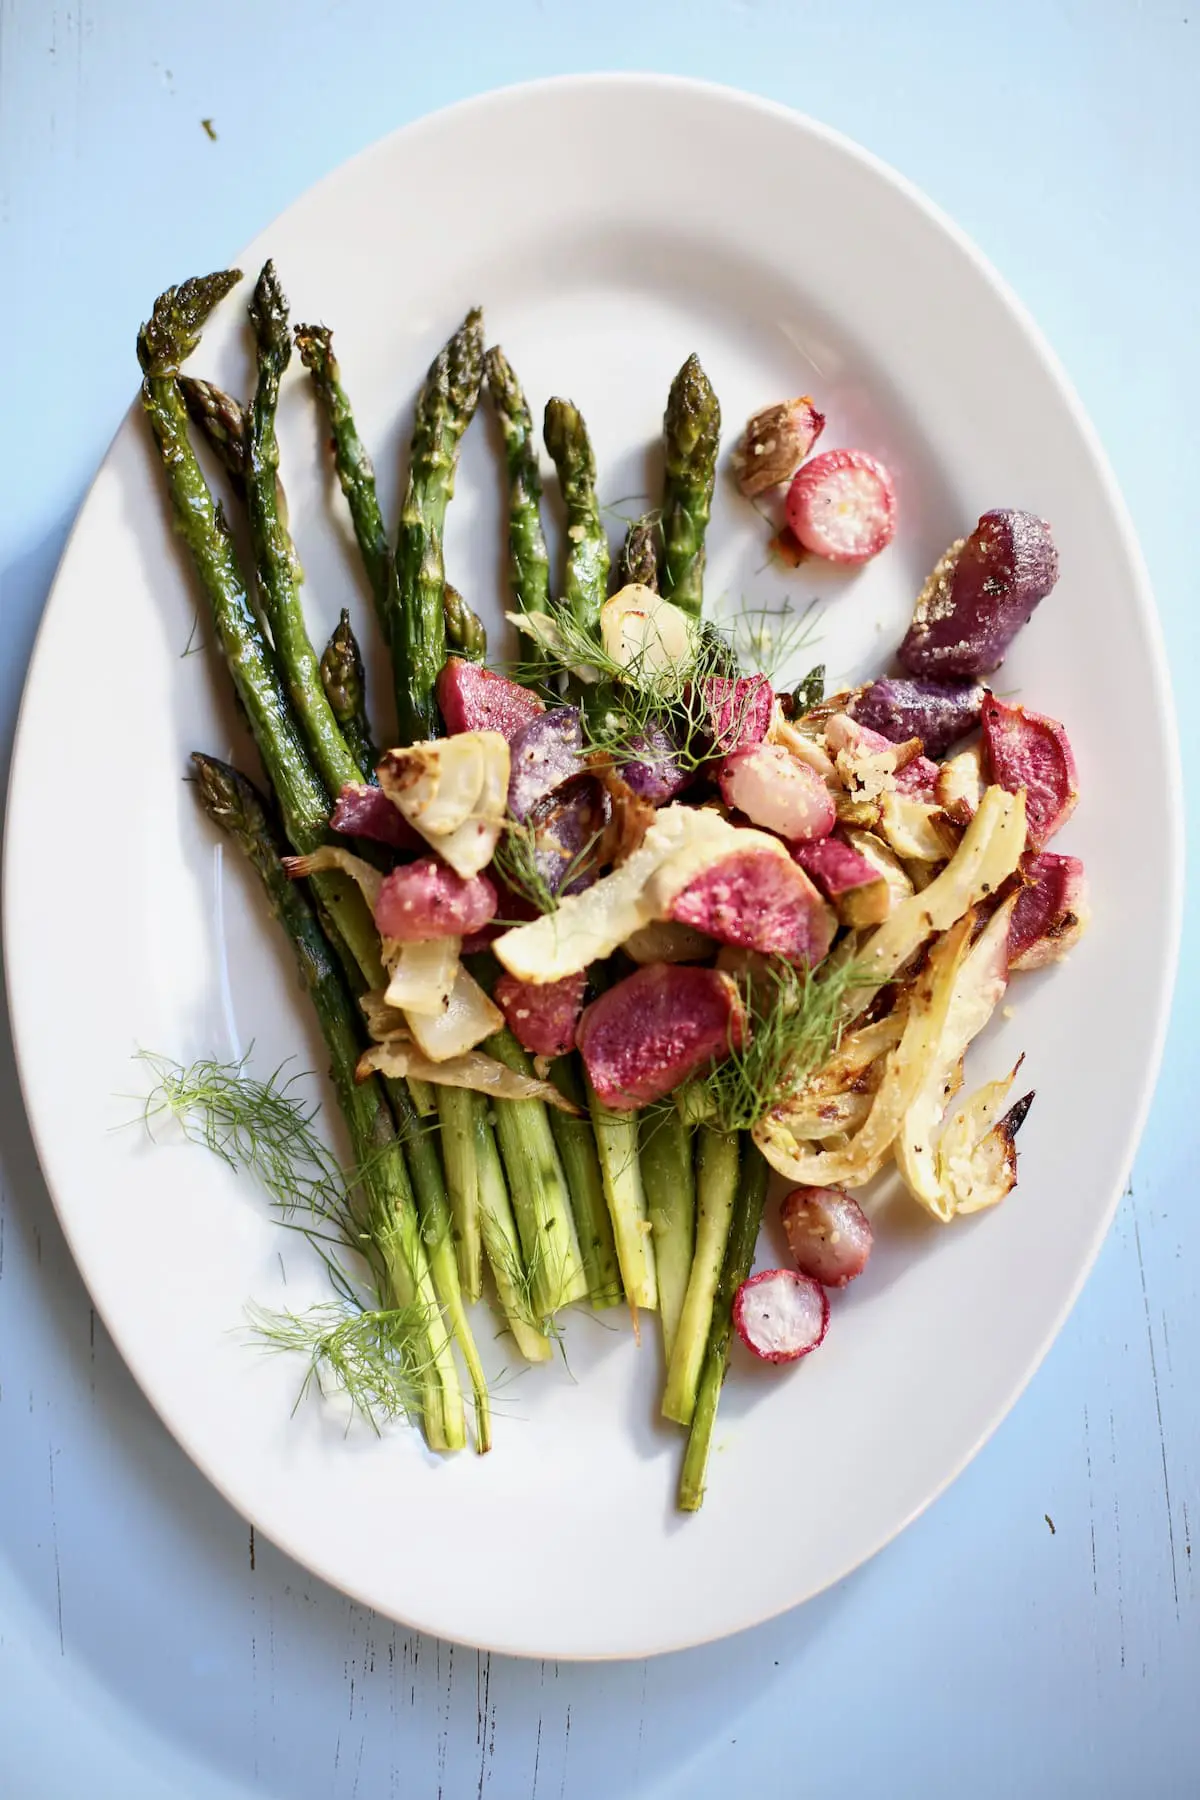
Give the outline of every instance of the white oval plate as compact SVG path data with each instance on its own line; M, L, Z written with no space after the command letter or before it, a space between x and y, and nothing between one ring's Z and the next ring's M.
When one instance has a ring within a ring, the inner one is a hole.
M1061 846L1086 858L1096 907L1091 935L1063 969L1014 984L1015 1016L990 1034L975 1067L998 1073L1022 1050L1038 1102L1021 1137L1021 1187L1000 1211L945 1231L887 1204L869 1274L841 1298L822 1354L788 1373L736 1362L722 1404L703 1513L683 1519L672 1510L681 1439L656 1421L661 1356L650 1319L639 1352L623 1322L571 1319L566 1369L527 1374L503 1389L493 1454L434 1462L404 1430L377 1440L314 1401L292 1412L299 1370L248 1345L238 1330L247 1300L294 1305L323 1291L306 1249L269 1219L262 1198L200 1150L151 1146L127 1121L146 1082L132 1051L226 1056L256 1039L255 1067L321 1063L275 931L241 869L224 864L183 780L189 750L242 747L223 672L209 654L185 655L197 604L136 410L120 429L73 531L39 639L23 706L7 823L5 913L9 993L29 1114L63 1227L109 1330L165 1423L232 1503L287 1552L368 1605L445 1637L524 1654L594 1657L655 1653L737 1631L804 1600L870 1556L947 1485L1010 1407L1059 1327L1094 1257L1133 1155L1159 1056L1178 926L1180 813L1171 712L1152 604L1131 529L1090 427L1036 330L971 246L906 183L843 139L775 105L689 83L627 77L560 80L482 98L404 129L316 186L244 254L246 271L274 256L297 317L329 320L391 510L414 390L438 343L477 300L539 409L552 391L570 392L592 425L606 501L647 491L666 387L686 352L697 349L723 401L727 443L750 411L775 397L812 390L830 417L825 442L870 448L897 472L901 525L894 547L858 576L763 569L765 529L723 481L713 521L708 592L771 607L822 593L829 602L817 655L845 675L881 671L936 556L989 505L1029 507L1052 521L1064 572L1004 669L1003 687L1069 724L1084 796ZM317 636L348 597L365 632L368 610L302 371L291 370L282 411L283 464ZM470 432L448 534L448 569L500 636L501 484L490 423ZM214 324L192 367L245 391L244 286Z

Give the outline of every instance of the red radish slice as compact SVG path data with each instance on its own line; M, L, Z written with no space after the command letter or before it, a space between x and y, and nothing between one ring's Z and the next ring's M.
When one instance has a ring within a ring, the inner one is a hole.
M791 484L786 501L787 522L800 543L809 551L839 564L862 564L878 554L893 538L896 526L896 495L891 475L884 465L864 451L836 450L820 454L801 467Z
M497 890L485 875L463 878L436 857L427 857L396 869L384 878L375 905L375 923L381 935L402 942L419 942L447 937L468 937L483 928L496 914L498 902Z
M828 953L837 925L812 882L797 864L754 847L720 857L683 887L670 903L668 918L691 926L722 942L816 966Z
M1010 970L1033 970L1063 958L1082 934L1089 917L1086 876L1083 863L1077 858L1048 852L1024 856L1020 870L1029 883L1020 894L1010 922L1008 952Z
M1073 752L1064 727L1058 721L1018 705L1007 705L989 693L982 709L983 739L986 761L992 780L1012 793L1025 789L1027 834L1030 849L1040 851L1071 815L1080 796Z
M707 676L700 684L700 697L703 709L702 719L714 756L725 756L763 742L769 729L774 699L773 689L764 675L746 677Z
M504 1013L510 1029L524 1048L534 1054L555 1057L567 1054L574 1049L576 1029L583 1008L587 979L585 970L555 982L538 985L521 981L505 971L496 982L492 997Z
M786 1196L781 1206L781 1218L792 1254L801 1273L831 1288L842 1288L859 1275L866 1266L874 1242L871 1224L855 1199L839 1188L797 1187Z
M575 1036L592 1086L602 1104L614 1111L628 1112L670 1094L702 1066L728 1056L742 1045L746 1030L745 1012L737 985L729 976L711 969L661 963L647 965L603 993L582 1013Z
M500 731L510 741L525 724L545 711L544 703L527 688L494 671L459 658L448 657L437 682L437 699L448 733L488 730Z
M795 1361L813 1351L822 1342L828 1326L830 1306L827 1292L816 1280L792 1270L777 1269L760 1272L741 1284L733 1302L733 1322L746 1347L761 1360L777 1364Z
M380 788L362 782L342 786L330 821L332 829L341 833L359 836L383 843L397 850L426 849L425 842Z

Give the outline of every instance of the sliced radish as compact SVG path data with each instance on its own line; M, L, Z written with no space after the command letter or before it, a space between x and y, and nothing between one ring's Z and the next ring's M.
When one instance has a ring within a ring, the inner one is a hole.
M749 1350L761 1360L776 1363L795 1361L812 1351L822 1342L829 1322L829 1300L826 1291L816 1280L792 1270L774 1269L754 1275L740 1285L733 1303L733 1324Z
M834 450L820 454L801 467L789 488L786 503L787 521L797 539L808 551L840 564L861 564L878 554L893 539L896 523L896 500L893 480L885 466L867 453L853 450Z
M797 1187L785 1197L780 1212L790 1250L801 1273L831 1288L844 1287L864 1270L873 1246L873 1232L869 1221L854 1197L837 1188Z
M728 756L717 770L718 784L727 806L744 814L750 821L791 841L822 839L832 831L837 818L834 800L819 775L780 744L762 743Z

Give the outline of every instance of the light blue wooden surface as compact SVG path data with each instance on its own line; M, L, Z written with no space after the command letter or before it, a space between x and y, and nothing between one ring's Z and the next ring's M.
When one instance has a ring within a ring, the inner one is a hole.
M10 1046L0 1045L0 1796L102 1800L490 1796L495 1800L707 1800L707 1796L1124 1800L1200 1794L1200 1611L1193 1534L1200 1532L1200 1221L1195 1193L1198 954L1187 942L1166 1069L1129 1194L1074 1316L1016 1411L950 1493L871 1566L799 1612L728 1644L649 1663L594 1668L516 1663L409 1637L325 1588L246 1531L153 1418L92 1315L41 1185L14 1085ZM1197 0L909 0L639 0L426 4L403 0L210 0L202 6L0 0L0 724L5 764L29 647L66 530L133 387L132 328L165 282L221 262L326 169L396 125L467 93L534 75L602 67L647 68L721 79L787 101L852 134L915 180L960 221L1019 290L1057 347L1103 435L1143 538L1182 698L1184 753L1196 777L1200 333L1200 5ZM69 866L69 805L55 795L47 878L78 882L84 939L88 872ZM1122 1056L1119 1018L1106 1045L1079 1045L1079 1057ZM102 804L82 746L80 804ZM70 1126L70 1033L64 1021L64 1130ZM1114 821L1138 856L1137 820Z

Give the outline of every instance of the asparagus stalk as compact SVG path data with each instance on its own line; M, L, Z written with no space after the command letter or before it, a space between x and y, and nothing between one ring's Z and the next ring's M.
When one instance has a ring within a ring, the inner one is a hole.
M485 363L487 385L503 434L509 485L509 579L513 598L521 611L544 612L549 610L549 560L540 514L541 484L532 417L523 391L503 351L497 346L486 352Z
M543 1102L532 1100L507 1100L495 1107L496 1128L529 1280L535 1317L548 1319L561 1308L587 1295L587 1285L563 1167ZM486 1052L522 1074L532 1075L531 1061L509 1030L503 1029L484 1041Z
M245 467L245 446L246 424L244 409L237 400L210 382L184 375L179 378L179 385L189 417L199 429L225 471L236 498L244 503L246 490Z
M354 533L385 638L388 630L388 595L391 576L392 554L379 502L372 462L359 436L350 402L341 384L340 369L333 350L331 331L322 325L297 324L293 333L301 361L312 377L314 387L329 424L337 476L350 510Z
M477 404L482 375L483 349L481 312L474 309L433 361L418 399L407 487L388 590L386 635L391 648L401 742L412 743L437 736L440 729L434 689L445 660L443 529L447 505L452 496L460 442Z
M486 630L482 622L457 589L447 582L444 586L443 607L447 648L449 652L477 662L485 661L487 650Z
M545 444L557 470L567 516L567 549L562 599L580 627L589 632L597 632L600 611L607 594L609 550L596 496L596 467L590 439L582 416L572 402L553 397L546 406L543 431Z
M651 1110L642 1116L640 1130L640 1163L653 1242L658 1281L660 1316L666 1361L670 1365L694 1256L696 1223L696 1192L693 1159L694 1130L683 1122L674 1106Z
M364 664L348 611L344 609L320 659L320 675L327 699L363 780L372 781L380 753L373 741L366 709Z
M330 800L301 740L275 658L247 596L223 512L213 502L188 437L186 411L176 378L181 361L194 350L207 315L241 276L235 272L194 279L161 295L138 337L138 352L143 371L143 405L160 452L177 523L211 607L221 649L250 722L265 769L280 805L287 836L298 853L310 852L327 839ZM405 1143L443 1303L448 1309L486 1421L486 1384L458 1290L447 1203L435 1145L421 1125L402 1083L387 1087ZM310 879L316 904L348 950L369 989L386 985L378 932L356 883L337 872L316 874Z
M482 1292L482 1246L480 1216L481 1202L473 1101L477 1097L468 1090L439 1085L436 1095L443 1156L460 1286L469 1303L477 1302Z
M234 840L259 875L276 918L289 937L302 981L311 996L330 1059L330 1072L368 1197L367 1250L381 1261L395 1306L420 1306L425 1342L418 1357L426 1434L432 1449L456 1449L466 1442L462 1398L450 1343L435 1293L404 1158L381 1085L374 1079L359 1083L354 1076L360 1049L357 1013L326 938L299 887L288 878L261 796L243 776L214 758L194 754L198 793L207 814Z
M704 538L710 516L720 432L720 410L718 400L695 354L689 357L672 383L664 419L664 440L666 471L663 518L664 556L661 581L663 595L697 618L702 608L705 554Z
M639 1160L637 1114L610 1112L602 1104L588 1082L587 1095L622 1282L632 1311L653 1310L659 1302L654 1253Z
M303 577L280 501L276 423L280 380L292 353L286 303L272 261L267 260L256 284L249 312L255 336L258 377L248 417L245 445L246 504L265 609L295 712L307 740L316 767L332 793L360 779L360 770L349 750L322 683L319 663L305 624L299 591Z
M732 1332L732 1307L738 1289L751 1271L767 1191L769 1170L764 1158L747 1134L727 1248L715 1296L712 1315L678 1493L678 1505L682 1511L697 1511L703 1501L707 1463L720 1393L727 1371Z
M553 1108L548 1110L550 1123L566 1176L591 1304L596 1310L618 1304L622 1297L621 1277L595 1137L587 1116L573 1116ZM589 1103L574 1057L562 1057L555 1061L549 1074L561 1093L583 1110Z
M331 805L328 793L309 763L274 656L265 640L247 594L223 509L214 504L188 437L186 408L176 378L181 363L194 349L208 314L242 277L233 270L191 280L162 294L138 337L138 356L143 370L142 403L163 464L177 529L189 552L212 611L217 638L280 805L288 837L299 851L314 849L324 838ZM348 907L355 889L342 878L339 886Z
M550 1359L553 1347L540 1319L534 1317L530 1283L524 1265L519 1236L503 1168L489 1116L487 1100L482 1094L471 1094L481 1234L502 1311L515 1342L523 1357L532 1364Z
M613 587L618 591L628 585L637 584L658 592L659 584L658 561L658 538L660 527L657 518L648 515L632 522L628 527L617 561Z
M662 1410L665 1417L689 1426L695 1409L698 1384L704 1361L731 1224L738 1185L739 1155L738 1137L704 1126L699 1130L697 1150L697 1218L695 1251L669 1365Z

